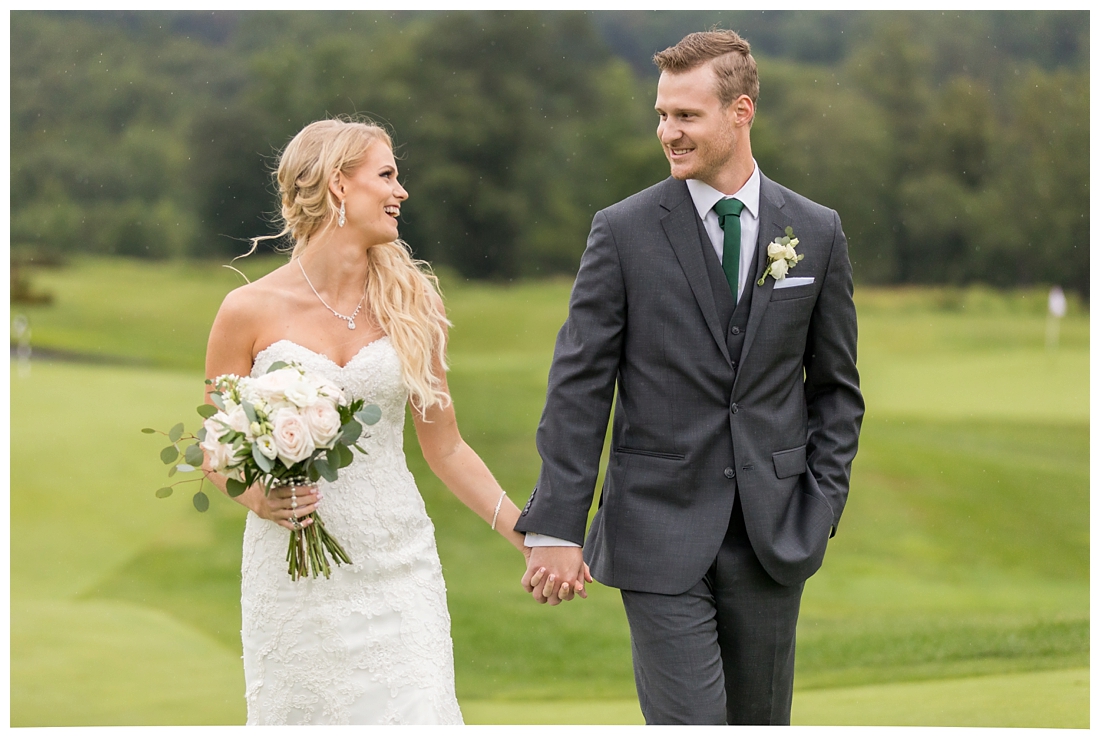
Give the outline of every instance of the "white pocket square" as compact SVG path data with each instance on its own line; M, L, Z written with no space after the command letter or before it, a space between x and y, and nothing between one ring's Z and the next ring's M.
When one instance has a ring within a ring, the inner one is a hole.
M785 277L775 282L773 290L776 290L813 284L815 278L811 276L812 277Z

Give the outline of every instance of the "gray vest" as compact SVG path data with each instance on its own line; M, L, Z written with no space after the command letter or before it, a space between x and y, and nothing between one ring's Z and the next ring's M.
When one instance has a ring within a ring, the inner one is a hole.
M734 364L735 375L740 369L741 353L744 342L755 281L754 275L750 271L740 299L735 305L733 295L711 241L701 221L697 219L705 262L719 318L720 324L726 328L726 339L729 355Z

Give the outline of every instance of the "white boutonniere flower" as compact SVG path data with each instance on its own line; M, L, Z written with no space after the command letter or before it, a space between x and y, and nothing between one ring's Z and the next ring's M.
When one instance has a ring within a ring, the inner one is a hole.
M796 253L795 248L800 242L794 235L792 226L788 226L785 230L785 236L772 241L767 248L767 265L763 274L757 282L757 286L763 286L767 276L772 276L774 280L783 279L796 264L803 259L804 255Z

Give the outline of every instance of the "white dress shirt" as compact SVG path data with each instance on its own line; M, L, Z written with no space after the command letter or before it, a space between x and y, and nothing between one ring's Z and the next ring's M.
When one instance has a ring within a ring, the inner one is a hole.
M732 197L740 201L744 206L740 214L740 255L738 291L737 299L739 300L749 279L758 279L757 275L752 275L757 241L759 233L760 173L754 159L754 169L747 181L735 194L724 194L702 181L689 179L686 183L695 206L720 262L722 261L724 250L724 234L714 207L720 200Z
M754 159L754 170L744 185L735 193L726 195L699 180L688 179L686 183L696 210L700 217L720 262L724 252L724 233L719 222L718 214L714 210L714 206L718 201L730 197L736 197L744 206L740 214L741 238L738 292L739 301L748 279L757 279L751 273L755 259L755 251L759 230L760 174ZM552 536L528 532L525 536L525 545L531 547L567 546L580 547L580 544Z

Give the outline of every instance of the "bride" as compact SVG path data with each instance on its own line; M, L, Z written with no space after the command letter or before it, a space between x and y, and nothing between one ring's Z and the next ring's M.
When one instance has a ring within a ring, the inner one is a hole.
M382 419L358 442L363 449L333 484L322 480L308 488L275 488L267 498L257 486L235 499L248 508L242 556L242 633L248 724L462 723L455 694L450 621L433 527L404 458L402 445L406 403L410 407L419 443L430 468L460 500L527 556L521 534L512 531L519 513L480 458L460 437L445 378L446 317L434 278L398 238L398 215L408 194L400 184L390 138L381 127L356 121L324 120L310 124L295 136L280 157L277 174L284 231L296 241L289 264L227 295L212 325L206 360L206 376L263 374L274 361L293 361L341 386L348 398L364 398L382 408ZM290 580L286 569L287 530L311 525L312 511L322 511L327 529L342 545L353 563L334 568L332 578ZM211 475L224 491L224 478Z

